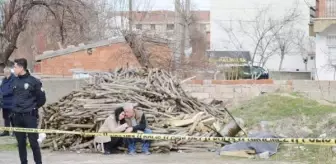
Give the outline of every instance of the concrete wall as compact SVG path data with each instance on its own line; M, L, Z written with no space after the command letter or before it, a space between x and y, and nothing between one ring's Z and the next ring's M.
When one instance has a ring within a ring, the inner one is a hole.
M72 79L58 79L54 78L52 79L43 79L42 81L44 90L45 90L47 98L47 103L52 103L57 101L62 97L75 90L79 90L85 83L85 81L84 80Z
M270 71L269 74L271 79L276 80L311 80L312 74L311 76L311 72L297 72L281 71Z
M215 99L219 100L228 101L232 104L235 104L252 98L259 95L263 92L274 92L280 90L291 91L290 84L286 81L261 80L256 81L252 80L226 81L228 80L196 80L190 82L184 86L185 90L189 92L193 96L200 99L206 100Z
M334 39L328 41L328 36L333 36L330 38L335 38L336 32L336 25L332 25L322 32L316 34L316 41L315 39L316 45L316 66L317 70L316 71L317 75L316 79L323 80L335 80L334 75L336 74L332 65L336 65L336 60L335 55L336 51L335 48L336 44Z
M313 99L317 100L321 100L336 101L336 81L323 81L301 80L259 80L257 81L249 80L229 81L221 80L195 80L183 85L183 87L192 95L200 99L215 99L227 101L232 101L232 103L250 99L256 96L260 95L261 92L273 92L277 91L292 92L298 92L303 94Z

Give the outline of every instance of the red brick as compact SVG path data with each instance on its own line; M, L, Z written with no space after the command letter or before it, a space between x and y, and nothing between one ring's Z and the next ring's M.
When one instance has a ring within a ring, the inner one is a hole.
M192 84L194 84L203 85L203 83L204 85L203 80L192 80Z
M41 61L41 73L47 75L57 75L68 76L72 74L69 70L76 68L81 68L87 71L105 71L112 70L118 67L124 67L128 64L129 66L138 67L140 66L136 58L132 53L131 48L125 43L118 43L120 44L115 44L107 46L99 47L94 49L92 54L88 55L86 50L85 50L51 58Z

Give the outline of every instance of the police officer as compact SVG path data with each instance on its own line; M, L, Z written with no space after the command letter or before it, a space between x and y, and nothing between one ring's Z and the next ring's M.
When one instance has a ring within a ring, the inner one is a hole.
M42 86L41 82L37 79L30 75L29 71L27 69L27 60L23 58L19 58L14 60L14 70L16 77L13 84L13 104L12 117L13 123L15 127L32 128L37 128L38 124L38 111L37 109L44 105L45 101L45 95ZM20 159L22 164L28 164L27 157L26 142L27 134L30 144L31 148L33 152L34 160L36 164L42 164L41 154L40 149L38 142L38 133L31 133L15 132L16 140L17 138Z

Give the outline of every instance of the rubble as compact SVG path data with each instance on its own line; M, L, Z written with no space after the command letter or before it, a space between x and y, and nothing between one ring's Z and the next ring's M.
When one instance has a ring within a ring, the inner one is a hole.
M229 117L225 111L220 109L214 104L208 104L201 102L187 94L182 88L179 81L173 77L170 73L159 69L144 69L126 70L121 69L115 72L109 73L93 73L90 84L79 91L74 91L64 97L58 102L50 104L43 108L44 114L42 122L42 128L75 131L97 132L100 126L107 117L114 113L114 109L121 106L125 103L134 103L138 104L137 108L145 112L150 127L154 133L180 135L187 135L207 137L214 137L219 135L214 125L219 124L225 125L229 121ZM64 149L93 149L93 137L65 134L48 134L41 148ZM164 141L152 142L151 150L155 152L167 152L173 150L186 152L191 151L202 151L214 148L214 143L209 142L181 141L178 140L174 141Z

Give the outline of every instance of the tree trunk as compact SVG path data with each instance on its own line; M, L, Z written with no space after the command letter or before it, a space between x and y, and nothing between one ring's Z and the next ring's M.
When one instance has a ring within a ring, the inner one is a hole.
M285 50L281 50L281 56L279 66L279 72L282 68L283 61L284 59L284 54L285 56L284 51Z
M308 67L306 62L305 65L305 71L308 71Z

